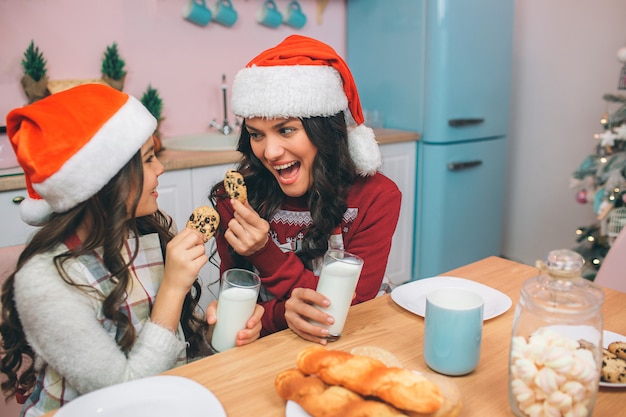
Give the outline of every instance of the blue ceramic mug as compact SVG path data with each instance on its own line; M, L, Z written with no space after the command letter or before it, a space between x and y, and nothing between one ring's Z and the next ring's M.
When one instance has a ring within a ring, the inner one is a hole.
M213 20L225 26L230 27L234 25L237 20L238 16L237 11L233 7L231 0L218 0L215 7L213 15Z
M211 21L212 13L206 6L205 0L190 0L183 9L183 17L189 21L196 24L200 26L205 26Z
M307 20L306 16L302 11L300 4L297 0L294 0L289 3L287 10L285 14L284 24L292 27L297 29L301 29L305 25Z
M257 16L257 21L261 24L268 27L272 28L276 28L281 25L282 21L282 15L278 9L276 3L272 0L265 0L265 1Z
M439 373L452 376L468 374L476 368L479 361L482 337L484 300L479 294L468 289L448 287L443 287L429 292L426 296L424 339L424 358L427 365L433 370Z

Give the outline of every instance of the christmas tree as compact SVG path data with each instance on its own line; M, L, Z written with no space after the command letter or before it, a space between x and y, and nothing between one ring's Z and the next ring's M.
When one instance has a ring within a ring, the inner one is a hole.
M600 120L604 132L594 135L596 143L595 152L588 156L573 174L569 186L576 191L576 200L582 204L592 203L598 221L591 225L580 227L576 230L578 247L573 248L585 258L586 264L583 276L588 279L593 280L613 242L626 223L626 96L617 94L606 94L602 97L607 104L607 108L618 106L613 112L607 111ZM618 85L619 89L626 90L626 46L618 51L618 59L624 63Z

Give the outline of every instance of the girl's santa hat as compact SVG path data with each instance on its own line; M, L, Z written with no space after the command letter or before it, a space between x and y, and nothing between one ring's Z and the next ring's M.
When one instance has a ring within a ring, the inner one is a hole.
M36 226L42 225L52 212L62 213L93 196L109 182L134 155L155 131L157 121L146 108L135 98L104 85L87 84L54 94L27 106L12 110L7 117L7 132L18 161L24 171L27 189L29 197L20 204L21 217L26 223Z
M349 68L342 58L329 46L314 39L293 34L276 46L263 52L252 60L236 75L232 89L232 108L235 114L244 118L260 117L269 119L294 117L303 118L321 116L328 117L343 111L355 122L356 126L348 126L348 141L350 153L359 174L365 176L375 174L382 163L381 155L373 130L363 124L364 119L356 86Z

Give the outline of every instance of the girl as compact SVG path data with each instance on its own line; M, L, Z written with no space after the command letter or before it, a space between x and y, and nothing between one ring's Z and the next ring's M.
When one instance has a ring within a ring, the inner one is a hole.
M196 276L207 260L204 245L206 238L197 231L187 228L173 236L171 219L159 211L157 203L158 178L165 170L154 154L153 134L157 122L137 99L102 85L84 85L51 96L33 104L13 111L7 117L8 134L25 174L29 197L20 204L21 217L29 224L41 226L19 258L16 272L9 277L2 288L2 322L0 326L3 348L0 370L8 377L1 385L4 392L25 402L21 415L35 416L57 408L80 395L110 385L159 373L206 353L205 331L209 324L196 315L196 305L201 292ZM249 343L260 336L262 308L258 306L246 329L239 333L239 344Z
M381 285L400 209L401 195L396 185L377 171L381 164L381 156L372 130L364 126L357 90L348 67L332 48L314 39L294 35L253 59L235 78L232 90L232 109L244 120L238 147L244 158L237 169L244 175L249 200L245 203L228 199L221 184L213 187L211 197L221 216L221 224L216 239L222 271L235 266L253 268L258 271L262 279L262 296L265 313L262 320L264 335L288 327L305 339L326 345L328 329L310 322L332 323L334 319L317 308L330 305L328 299L315 291L319 271L315 270L331 241L362 258L364 265L353 303L375 298ZM346 120L354 119L357 126L348 128Z

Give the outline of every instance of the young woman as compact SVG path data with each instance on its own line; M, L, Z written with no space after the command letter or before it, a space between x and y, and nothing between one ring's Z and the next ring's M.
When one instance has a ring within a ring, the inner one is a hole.
M3 392L25 402L21 415L35 416L57 408L82 394L114 384L159 373L207 353L205 334L209 324L195 311L201 288L196 280L199 270L207 261L204 244L207 237L187 227L174 236L171 219L158 211L158 178L165 170L154 154L153 133L157 122L138 100L104 85L86 85L52 95L31 105L12 111L7 118L8 133L18 159L25 172L29 196L20 206L22 218L30 224L41 226L20 256L16 270L2 287L2 355L0 371L8 377L2 384ZM238 344L250 343L260 336L262 307L258 306L247 327L238 334Z
M310 322L333 323L333 318L316 307L328 306L328 299L315 291L319 273L316 268L329 245L329 240L362 258L364 265L353 302L358 303L376 297L382 281L400 209L401 193L392 181L377 171L381 164L381 156L372 130L363 125L363 116L355 84L347 66L331 47L314 39L293 35L275 47L261 53L236 75L232 90L232 109L244 120L238 147L244 158L237 169L244 175L249 200L245 203L228 199L221 183L212 188L211 197L221 216L221 225L216 237L222 271L235 266L256 269L262 278L263 335L289 327L304 339L325 344L328 329Z

